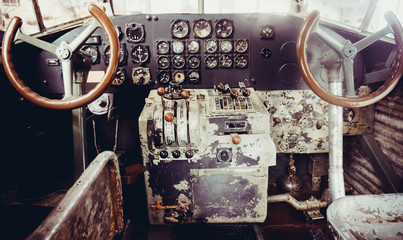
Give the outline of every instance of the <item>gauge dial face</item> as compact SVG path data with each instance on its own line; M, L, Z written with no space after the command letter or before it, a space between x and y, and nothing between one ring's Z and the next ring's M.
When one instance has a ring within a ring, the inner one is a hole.
M214 53L216 52L218 48L217 41L215 40L210 39L206 41L205 42L204 46L205 48L205 52L208 53Z
M233 26L232 21L231 21L227 19L221 19L215 24L215 28L216 36L220 38L226 38L231 36L233 32Z
M203 19L199 19L194 23L193 30L194 33L197 38L205 38L209 37L212 31L212 29L211 22L207 20Z
M180 38L180 39L184 38L188 35L189 31L189 25L187 21L183 20L176 20L172 25L171 29L171 33L174 38Z
M200 44L199 41L195 40L190 40L192 41L188 41L186 45L188 53L194 54L199 52L200 48Z
M191 68L196 68L200 67L201 61L200 57L198 56L190 56L188 59L188 67Z
M235 67L238 68L245 68L247 66L248 62L248 56L246 55L238 55L234 57L236 58L234 60L235 64Z
M227 53L231 52L233 48L232 41L228 40L221 40L219 44L220 51L223 53Z
M169 53L170 47L170 45L168 41L159 41L157 44L157 50L158 54L165 54Z
M127 54L125 44L121 44L120 48L119 57L119 64L123 64L125 61ZM110 45L106 46L104 52L105 60L105 64L107 65L109 64L110 52Z
M184 56L178 55L177 55L172 58L172 64L174 68L179 69L183 68L185 65L185 60Z
M200 78L200 74L199 71L193 71L195 70L191 71L188 74L188 78L190 82L195 83L199 82Z
M220 67L225 68L231 68L233 63L233 61L232 56L228 55L222 55L219 60L220 64Z
M210 55L205 58L205 62L206 68L212 69L217 67L218 63L218 59L217 56L211 55Z
M134 63L141 64L146 62L147 61L148 61L150 55L149 52L148 46L140 45L138 45L133 48L131 52L131 56Z
M185 76L184 72L180 71L175 71L173 74L173 81L180 83L184 82L185 78Z
M271 26L267 25L261 28L260 34L261 38L265 39L269 39L273 37L274 33L274 31Z
M170 58L166 56L160 56L157 61L158 67L158 68L163 69L167 69L170 65Z
M160 71L158 74L158 80L160 83L164 83L164 84L169 82L171 79L171 75L169 71Z
M119 86L123 84L126 78L125 72L126 73L125 69L121 69L119 68L116 73L115 77L112 82L112 85L117 86Z
M185 47L183 42L181 41L175 40L177 41L173 41L172 44L172 51L176 54L181 54L184 50Z
M132 80L135 85L145 85L149 84L151 80L150 69L148 68L139 67L137 68L133 68L132 76Z
M235 46L235 51L239 53L243 53L247 51L248 49L248 43L247 39L237 39L234 44Z
M80 49L83 51L87 53L91 56L92 64L100 63L99 62L99 52L97 47L95 46L84 46Z
M139 42L143 42L144 40L145 32L144 25L137 23L129 23L126 28L126 32L127 40L130 42L138 43Z

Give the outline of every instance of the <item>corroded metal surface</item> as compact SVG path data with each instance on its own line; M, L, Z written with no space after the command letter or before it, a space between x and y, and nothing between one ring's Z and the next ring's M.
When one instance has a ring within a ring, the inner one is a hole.
M58 205L34 232L27 239L112 239L112 237L123 230L123 209L121 181L120 176L117 158L114 153L108 151L98 155L77 181L66 194L62 201Z
M310 90L288 90L286 91L258 91L258 95L270 114L270 120L271 136L276 146L278 152L283 153L322 153L329 152L329 133L328 104L317 96ZM372 133L373 129L373 106L355 109L343 109L343 131L344 135L359 135Z
M330 205L327 210L327 218L335 236L339 239L402 239L403 235L403 194L383 194L379 195L347 196L337 200Z
M253 89L249 89L250 96L241 96L232 99L229 94L224 94L212 89L189 90L190 96L187 100L181 99L173 100L160 97L155 90L151 91L139 120L140 137L145 171L145 178L149 219L151 224L163 224L169 222L189 223L193 222L223 223L234 222L263 222L266 217L268 178L268 167L274 165L276 160L276 150L270 136L269 114ZM172 114L174 119L163 117L167 114Z

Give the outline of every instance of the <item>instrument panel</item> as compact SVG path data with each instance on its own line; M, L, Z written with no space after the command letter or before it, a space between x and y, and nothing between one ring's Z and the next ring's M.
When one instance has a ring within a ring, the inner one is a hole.
M139 85L148 88L155 88L168 85L169 81L180 81L185 88L210 88L220 83L235 87L239 82L243 82L248 87L253 87L258 90L307 89L306 85L299 74L295 53L295 44L302 19L294 17L269 14L169 14L154 15L141 14L129 16L120 16L111 18L119 37L120 45L120 56L118 73L110 91L115 91L121 88L131 88ZM99 27L89 38L82 47L81 51L87 53L92 59L91 71L104 71L109 62L109 46L105 33ZM43 51L40 55L39 67L47 69L41 73L40 79L60 79L42 86L44 92L57 93L63 93L63 84L60 64L50 64L55 57ZM85 26L69 32L56 40L55 44L63 40L72 41Z

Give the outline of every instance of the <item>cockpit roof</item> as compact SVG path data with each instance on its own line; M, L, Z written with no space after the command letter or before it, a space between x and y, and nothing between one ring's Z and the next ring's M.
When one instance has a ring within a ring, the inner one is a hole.
M10 20L14 16L19 16L23 18L24 23L22 27L23 32L33 35L44 35L87 23L89 16L87 6L91 3L96 3L105 7L108 16L125 15L130 15L138 13L148 13L152 14L169 13L256 13L268 12L289 15L305 16L313 10L319 10L323 20L359 32L373 32L383 27L386 23L383 16L386 11L393 11L403 23L403 0L357 0L353 1L347 0L250 0L167 0L64 0L1 0L0 5L0 17L1 23L0 30L4 30Z

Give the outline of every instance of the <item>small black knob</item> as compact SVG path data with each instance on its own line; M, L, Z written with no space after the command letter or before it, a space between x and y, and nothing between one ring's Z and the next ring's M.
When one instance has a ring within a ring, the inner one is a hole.
M173 151L172 152L172 156L175 158L179 158L181 154L179 150L175 150Z
M162 150L161 152L160 150L160 157L165 159L166 158L168 157L168 152L166 150Z

